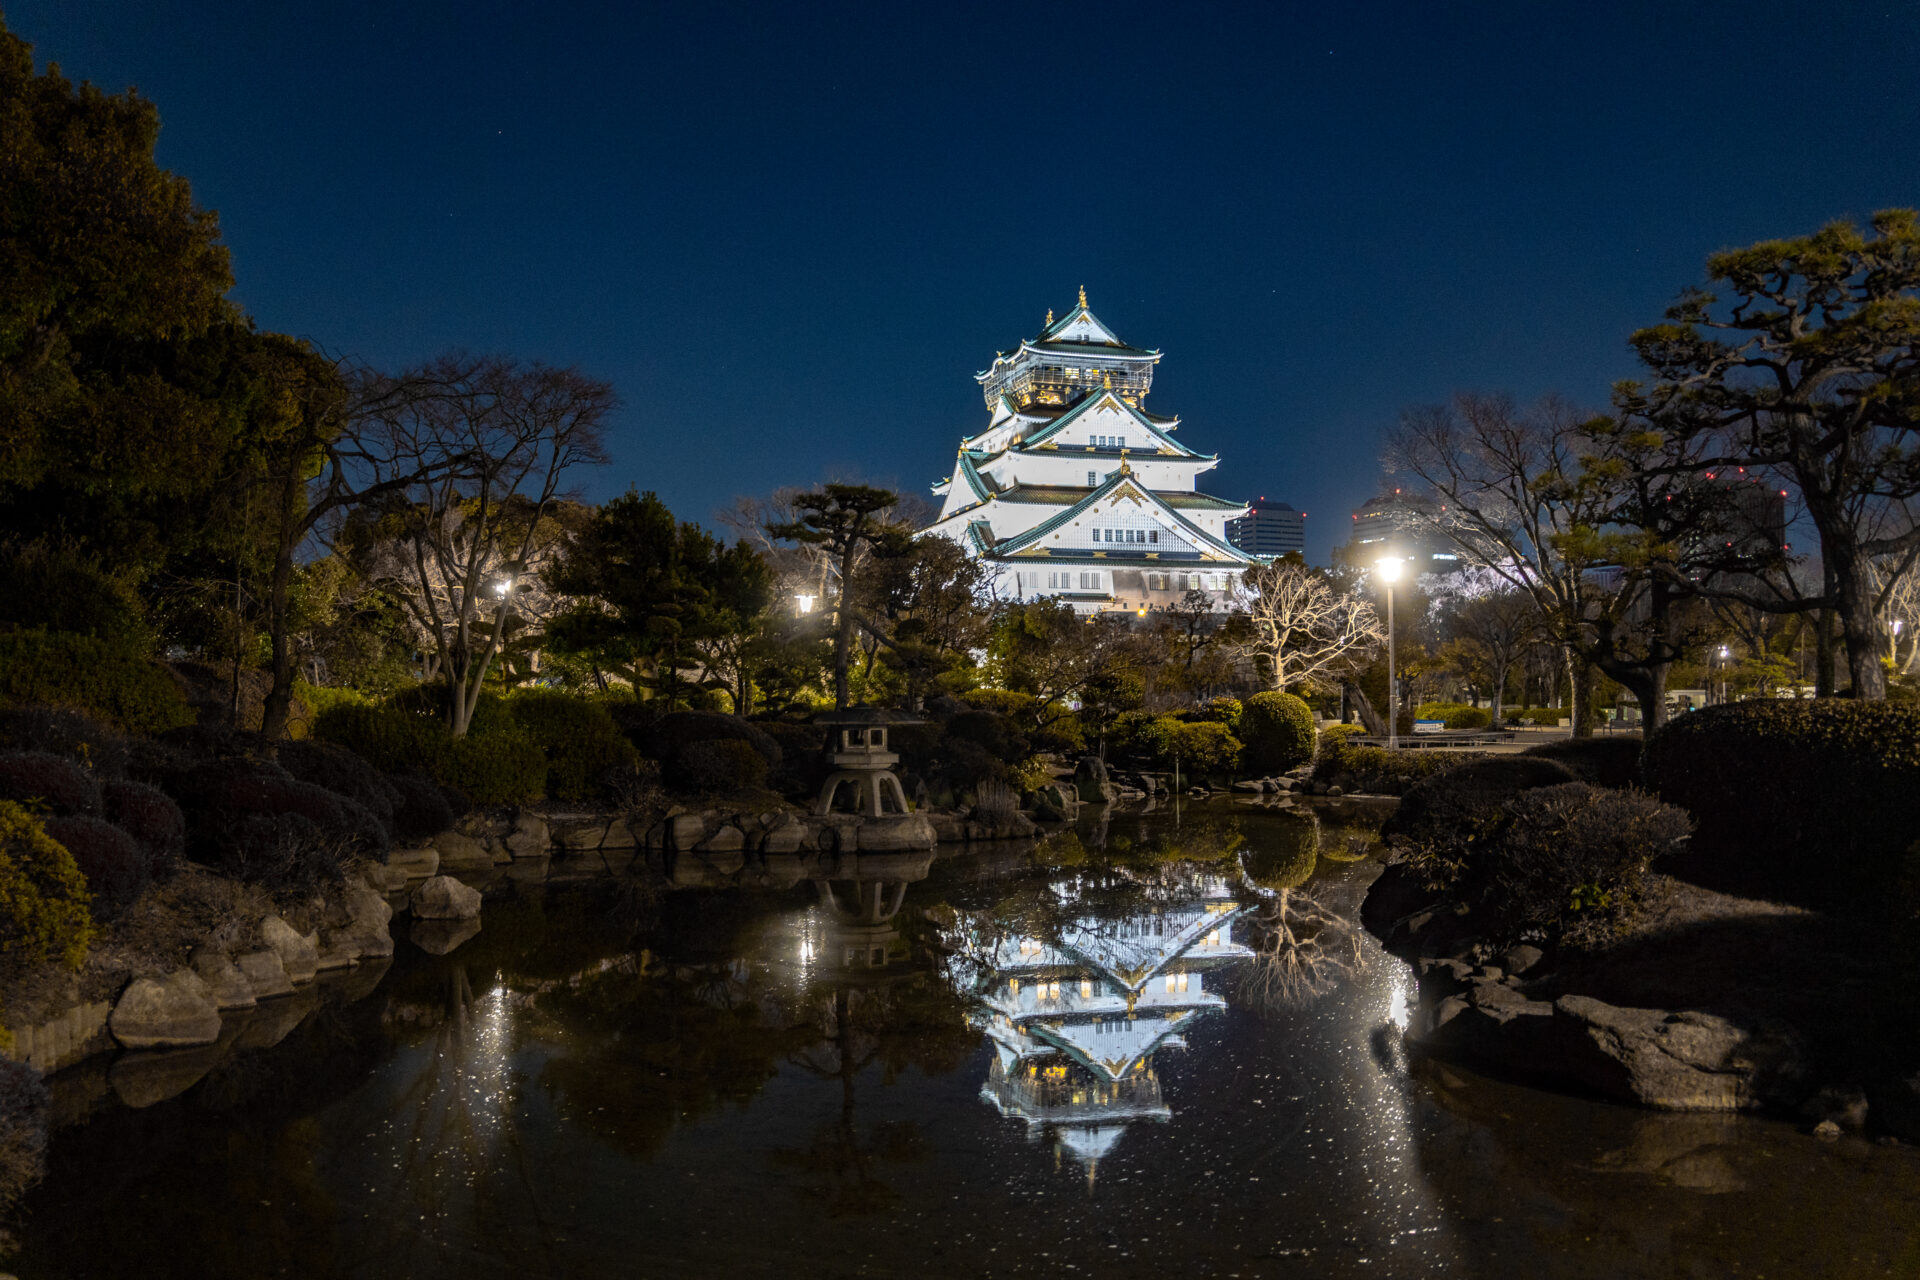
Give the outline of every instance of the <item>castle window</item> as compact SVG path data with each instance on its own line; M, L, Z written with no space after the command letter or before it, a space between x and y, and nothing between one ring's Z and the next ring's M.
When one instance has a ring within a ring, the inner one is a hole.
M1087 471L1087 483L1089 487L1097 487L1096 472L1092 470Z

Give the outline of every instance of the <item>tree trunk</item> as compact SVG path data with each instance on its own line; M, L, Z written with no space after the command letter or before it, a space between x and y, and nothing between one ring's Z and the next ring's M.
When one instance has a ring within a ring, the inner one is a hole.
M1572 737L1576 739L1590 738L1593 734L1592 706L1595 667L1591 662L1577 656L1569 650L1569 677L1571 689L1571 714Z
M1836 655L1830 609L1823 608L1810 616L1815 636L1815 663L1814 680L1816 697L1830 697L1835 695L1836 689L1835 669Z
M1881 653L1884 637L1875 608L1872 572L1866 556L1854 552L1838 559L1833 568L1834 586L1845 644L1853 699L1880 701L1886 698L1886 678Z
M849 599L852 564L857 546L857 539L850 537L841 564L840 592L837 605L838 616L835 643L835 689L836 709L843 710L849 706L849 669L854 618Z
M1385 722L1379 714L1372 706L1364 691L1356 684L1350 681L1342 681L1343 695L1349 699L1367 732L1372 735L1384 737L1387 733Z

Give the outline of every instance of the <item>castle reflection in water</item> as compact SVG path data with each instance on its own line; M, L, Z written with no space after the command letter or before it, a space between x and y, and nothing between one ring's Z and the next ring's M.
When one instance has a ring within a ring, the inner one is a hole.
M1084 1162L1091 1177L1099 1159L1114 1150L1129 1123L1170 1118L1156 1060L1163 1050L1186 1048L1185 1033L1227 1003L1217 989L1221 970L1253 958L1253 952L1234 938L1235 923L1248 906L1234 896L1239 884L1217 875L1188 874L1145 885L1125 883L1111 873L1057 878L1048 883L1044 908L1011 929L986 914L961 918L953 933L953 978L975 1002L973 1017L996 1051L981 1095L1005 1115L1025 1121L1034 1140L1050 1133L1058 1149Z

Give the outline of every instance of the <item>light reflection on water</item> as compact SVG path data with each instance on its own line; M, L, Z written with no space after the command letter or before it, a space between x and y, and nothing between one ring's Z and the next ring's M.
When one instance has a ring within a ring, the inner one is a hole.
M311 1276L628 1275L1390 1275L1895 1275L1914 1254L1920 1179L1911 1151L1815 1144L1783 1126L1723 1117L1661 1117L1407 1065L1396 1034L1408 1017L1412 975L1354 924L1373 865L1350 859L1365 826L1214 806L1065 832L1031 851L1000 851L767 895L669 894L652 918L610 915L601 897L550 892L489 901L484 930L449 956L405 955L374 995L316 1016L270 1053L235 1056L179 1099L140 1111L109 1107L60 1135L15 1268L22 1276L258 1275L263 1256Z

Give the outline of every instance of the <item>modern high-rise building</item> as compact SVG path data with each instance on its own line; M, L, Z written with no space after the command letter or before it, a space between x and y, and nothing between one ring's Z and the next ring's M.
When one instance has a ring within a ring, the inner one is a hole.
M1248 514L1228 521L1226 525L1227 540L1242 551L1261 557L1275 557L1305 551L1304 512L1297 511L1289 504L1261 496L1249 504Z
M1395 488L1370 500L1352 515L1352 535L1348 543L1333 550L1333 562L1365 570L1388 556L1411 562L1406 568L1409 575L1433 572L1447 572L1463 567L1459 548L1439 526L1446 508L1427 498Z
M1161 352L1131 347L1091 314L1082 289L1078 306L1057 322L1050 311L1044 328L977 375L991 417L986 429L961 441L952 475L932 487L945 500L938 518L926 531L949 537L990 566L1001 599L1065 599L1079 612L1143 611L1179 601L1188 589L1208 590L1223 607L1227 590L1255 558L1226 540L1225 522L1246 512L1246 504L1199 492L1196 478L1219 464L1216 455L1198 453L1175 440L1179 418L1147 413L1143 407Z

